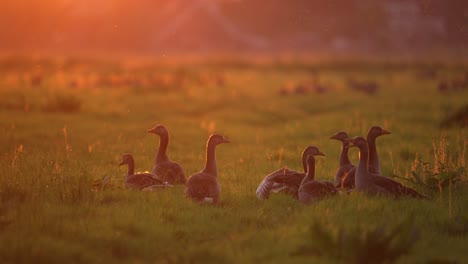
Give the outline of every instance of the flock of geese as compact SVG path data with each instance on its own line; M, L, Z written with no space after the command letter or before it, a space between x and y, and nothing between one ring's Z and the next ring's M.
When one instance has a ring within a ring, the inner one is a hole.
M257 188L256 193L258 199L268 199L271 193L283 192L292 195L304 204L314 203L328 196L336 195L342 192L348 192L353 189L372 195L382 195L396 197L404 196L418 198L427 198L413 189L382 175L376 145L377 137L391 133L378 126L374 126L369 129L366 138L362 137L350 138L346 132L339 132L329 138L342 142L338 169L335 176L335 183L315 180L315 156L326 156L316 146L308 146L302 153L303 172L281 168L267 175ZM159 136L160 140L153 167L150 173L135 173L135 163L132 154L124 154L119 165L128 164L128 170L124 182L125 187L130 189L149 190L181 184L185 185L185 196L195 201L215 204L219 202L220 187L217 177L216 155L215 150L219 144L231 142L226 138L217 134L211 135L208 139L206 147L206 156L205 167L199 172L192 175L187 179L182 167L177 163L169 159L167 152L169 141L169 134L167 128L162 125L158 125L147 131ZM352 164L348 156L349 147L357 147L359 151L359 160L356 166Z

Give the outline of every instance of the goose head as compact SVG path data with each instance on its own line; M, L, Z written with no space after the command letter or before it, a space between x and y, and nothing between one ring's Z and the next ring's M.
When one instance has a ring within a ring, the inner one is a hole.
M391 134L390 132L378 126L374 126L370 128L367 135L368 135L368 138L377 138L377 137L382 135Z
M123 155L120 163L119 162L119 166L126 164L130 164L133 160L133 156L132 155L127 153L128 154L125 154Z
M348 139L348 140L350 143L350 147L357 147L361 150L367 150L368 148L368 144L366 139L362 137L354 137L356 138Z
M303 152L303 156L311 156L309 155L316 156L327 156L316 147L314 146L308 146Z
M209 137L208 144L217 145L224 143L230 143L231 141L224 137L218 134L214 134Z
M311 154L307 155L307 157L306 161L308 165L309 166L313 165L315 161L315 157L313 156L326 156L323 153L318 155L313 155Z
M347 133L343 131L341 131L339 132L329 138L332 139L338 140L342 142L345 142L349 137Z
M165 126L160 124L148 130L149 133L151 133L159 135L160 136L169 134L168 133L168 132Z

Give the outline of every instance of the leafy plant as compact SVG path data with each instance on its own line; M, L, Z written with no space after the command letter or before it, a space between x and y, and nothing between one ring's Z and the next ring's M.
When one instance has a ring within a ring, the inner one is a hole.
M433 162L425 162L416 155L415 159L410 170L406 175L406 177L400 177L394 174L393 177L399 178L410 182L416 185L420 185L433 190L439 190L441 193L443 189L452 184L463 181L463 177L466 173L464 157L466 141L462 148L464 148L460 151L461 155L451 155L448 151L448 143L444 136L442 137L439 143L433 142Z
M416 158L415 162L413 163L411 171L407 175L407 177L400 177L394 174L393 177L402 179L410 182L416 185L421 185L433 190L437 190L441 191L451 183L456 183L462 181L462 176L467 171L463 166L455 167L439 162L437 166L434 165Z
M361 227L354 230L348 230L342 227L335 231L323 226L316 222L310 228L309 235L307 238L307 243L299 248L297 255L312 255L331 258L344 263L392 263L402 256L409 253L413 245L418 239L417 233L413 227L413 222L410 218L393 227L389 227L382 225L375 228L368 229Z

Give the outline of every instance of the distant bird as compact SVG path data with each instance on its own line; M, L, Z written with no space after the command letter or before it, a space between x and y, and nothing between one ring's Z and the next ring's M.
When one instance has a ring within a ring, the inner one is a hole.
M257 198L262 200L269 198L270 193L284 192L292 195L297 198L297 193L301 183L307 171L307 155L313 151L315 147L309 146L304 149L301 156L301 159L303 167L303 172L299 172L294 170L287 169L285 168L279 169L267 175L261 183L257 186L256 192Z
M325 155L317 149L317 152L314 154L309 154L307 157L307 172L300 185L298 193L298 197L301 202L305 204L310 204L314 202L318 201L326 197L338 194L338 190L331 182L325 181L321 181L315 180L315 160L314 156L318 155L325 156Z
M356 168L356 176L355 181L356 185L356 189L372 195L382 194L383 195L397 197L408 196L416 198L426 198L425 196L419 193L413 189L405 186L398 182L386 177L382 177L382 175L370 172L367 166L369 159L369 148L367 140L362 137L355 137L354 139L350 139L351 145L359 148L359 160L358 164Z
M157 177L157 176L150 173L134 173L135 164L133 156L130 154L124 154L120 163L119 162L119 166L126 164L128 165L128 171L126 176L124 180L124 187L131 189L138 189L140 190L151 186L166 187L171 186Z
M190 176L186 183L185 196L199 202L205 202L209 203L218 204L219 200L220 188L217 177L216 155L215 152L216 146L223 143L229 143L230 141L224 137L217 134L215 134L210 136L207 142L206 149L206 161L205 166L203 170Z
M334 185L338 188L351 189L355 187L354 179L355 167L350 161L348 156L349 142L348 138L350 138L346 132L341 131L329 138L334 139L342 142L340 157L339 162L339 167L335 175Z
M374 126L369 129L369 130L367 134L367 140L369 148L369 161L368 166L369 170L371 173L375 173L379 175L382 175L381 170L380 163L376 147L376 138L382 135L391 134L390 132L378 126Z
M151 169L151 173L158 176L161 180L166 181L170 184L185 184L186 182L185 174L181 166L177 163L170 160L167 154L167 149L169 142L169 135L168 131L164 125L158 125L147 131L154 134L159 135L160 139L159 146L156 155L153 168Z
M348 81L348 85L350 89L368 94L369 95L374 95L377 91L379 87L377 83L373 81L357 81L353 79L349 79Z

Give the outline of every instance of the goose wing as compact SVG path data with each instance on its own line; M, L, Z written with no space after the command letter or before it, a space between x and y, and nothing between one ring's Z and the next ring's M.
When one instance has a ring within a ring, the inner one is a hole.
M296 171L283 168L272 172L272 173L268 174L258 186L256 190L256 194L258 199L268 199L269 197L270 192L278 192L285 191L289 193L290 191L288 186L283 183L279 182L278 182L277 178L283 175L288 175L297 174L301 173ZM298 186L295 190L296 193L297 191Z
M397 197L406 196L410 196L416 198L428 198L415 190L389 178L380 176L377 176L373 175L372 180L371 180L374 185L383 189Z
M305 176L305 173L303 173L292 171L294 172L279 174L277 175L271 179L273 182L287 186L291 188L299 189L300 186L302 181Z
M125 180L125 185L127 188L136 189L141 189L149 186L166 184L157 177L157 176L150 173L138 173L128 176Z
M159 163L155 166L154 170L154 174L158 175L163 181L166 181L171 184L176 184L178 183L185 184L186 182L185 174L181 166L177 163L171 161L167 161L165 162Z
M338 192L334 185L332 183L328 182L317 181L313 180L315 181L310 181L302 185L301 186L298 193L299 198L301 202L306 203L306 204L311 202L320 200L328 196L337 194Z

